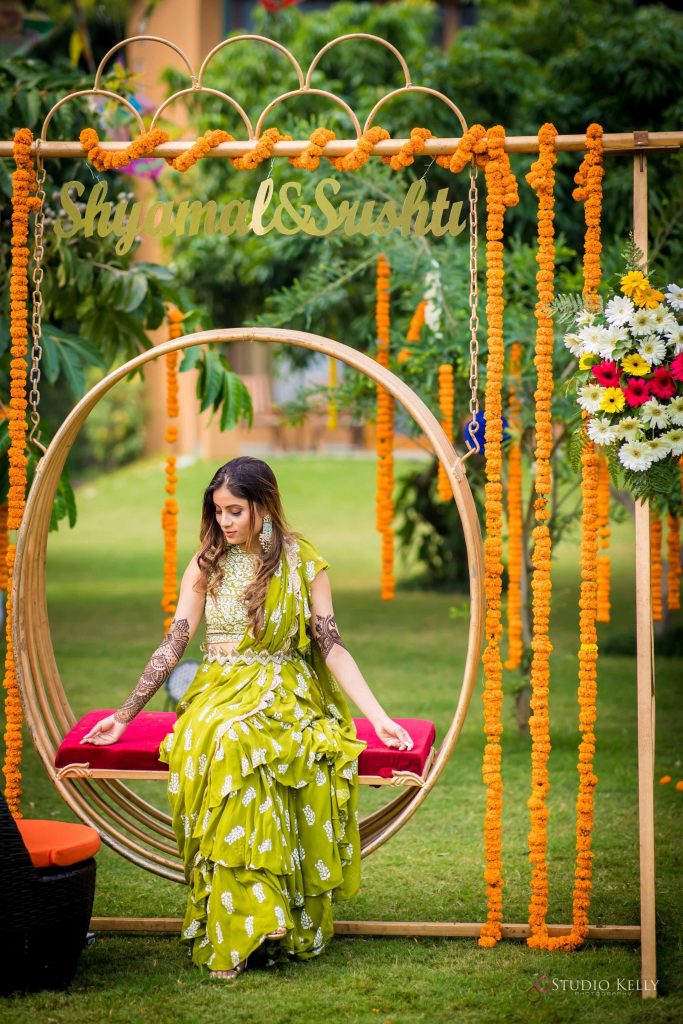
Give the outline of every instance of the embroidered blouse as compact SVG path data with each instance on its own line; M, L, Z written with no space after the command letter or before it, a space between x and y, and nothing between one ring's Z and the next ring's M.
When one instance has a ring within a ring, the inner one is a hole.
M248 615L247 608L242 599L244 590L255 576L257 556L247 553L238 545L231 545L222 557L223 578L215 594L207 593L205 602L206 644L226 642L231 643L240 641L248 624Z

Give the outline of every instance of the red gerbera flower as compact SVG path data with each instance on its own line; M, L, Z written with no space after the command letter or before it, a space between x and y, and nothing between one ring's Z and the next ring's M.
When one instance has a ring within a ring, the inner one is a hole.
M625 400L628 405L632 407L636 407L645 403L651 397L650 382L638 377L632 377L628 379L626 387L622 389L625 395Z
M670 365L670 371L671 375L675 380L682 381L683 379L683 351L673 359Z
M668 367L663 366L658 368L654 371L653 378L650 382L650 387L652 394L661 399L667 399L672 397L676 392L677 388L671 373Z
M604 360L602 362L592 367L592 373L600 385L604 387L619 387L620 383L620 369L614 361Z

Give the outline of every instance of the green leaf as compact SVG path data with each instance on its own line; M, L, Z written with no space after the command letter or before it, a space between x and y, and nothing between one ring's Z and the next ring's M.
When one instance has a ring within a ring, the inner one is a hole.
M179 368L179 372L184 372L197 368L202 356L202 348L199 346L192 346L184 350L183 356Z
M206 352L205 357L206 370L204 380L203 394L200 395L201 400L200 411L204 411L211 406L216 410L220 401L223 382L222 377L223 377L222 370L217 360L212 353Z
M124 278L123 291L123 296L121 306L122 310L128 313L132 312L138 308L145 298L148 288L147 280L141 273L131 273Z

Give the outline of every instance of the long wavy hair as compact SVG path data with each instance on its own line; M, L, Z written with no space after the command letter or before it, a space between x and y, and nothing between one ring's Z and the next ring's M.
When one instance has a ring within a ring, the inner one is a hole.
M214 492L223 486L236 497L248 501L249 515L249 531L246 547L250 549L256 536L255 514L272 516L272 539L270 549L267 553L260 550L255 578L245 589L243 598L247 608L249 625L255 639L259 636L264 624L264 606L269 580L280 563L286 537L294 536L285 519L275 474L265 461L250 456L240 456L231 460L219 468L204 492L200 533L201 548L197 558L201 574L199 584L202 591L212 595L216 593L223 578L221 560L226 550L225 537L216 519Z

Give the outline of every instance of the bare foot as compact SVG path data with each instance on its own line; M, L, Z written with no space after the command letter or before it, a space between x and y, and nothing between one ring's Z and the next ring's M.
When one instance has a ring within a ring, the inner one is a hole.
M210 975L212 978L225 979L233 979L237 977L247 969L247 959L237 964L237 966L233 969L210 971Z
M267 933L266 938L281 938L286 934L288 930L286 927L283 926L270 933Z

